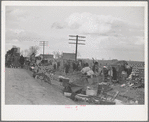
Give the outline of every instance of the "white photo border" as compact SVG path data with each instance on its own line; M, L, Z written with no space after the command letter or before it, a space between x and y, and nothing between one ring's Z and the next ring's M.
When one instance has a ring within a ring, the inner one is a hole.
M2 58L1 65L1 77L2 75L1 84L1 114L2 120L9 120L13 121L16 120L20 121L24 120L41 121L47 120L45 121L101 121L146 121L148 117L148 3L139 1L135 2L128 2L122 1L118 2L104 1L106 2L92 1L93 2L89 1L90 2L84 1L77 1L79 2L73 1L21 1L23 2L17 1L2 1L2 5L1 16L2 24L1 28L2 32L2 41L1 46L2 44L1 50L2 54L1 60ZM143 105L115 105L117 106L109 105L87 105L86 107L82 107L78 106L78 110L75 109L74 105L72 109L66 109L65 106L61 105L5 105L5 51L5 7L8 6L50 6L48 5L53 6L115 6L113 7L120 6L129 6L144 7L145 23L144 22L145 32L145 57L145 104Z

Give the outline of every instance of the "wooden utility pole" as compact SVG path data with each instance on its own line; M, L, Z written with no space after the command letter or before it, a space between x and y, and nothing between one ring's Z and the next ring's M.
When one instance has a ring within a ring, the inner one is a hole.
M44 56L45 46L49 45L48 44L48 41L40 41L40 46L43 46L43 62L44 60Z
M76 44L75 57L76 62L77 60L77 55L78 49L78 45L86 45L83 43L78 43L78 41L86 41L84 40L80 40L77 38L87 38L83 36L81 36L75 35L77 36L73 35L69 35L69 37L75 37L77 39L70 39L68 40L76 41L76 43L69 42L69 44Z

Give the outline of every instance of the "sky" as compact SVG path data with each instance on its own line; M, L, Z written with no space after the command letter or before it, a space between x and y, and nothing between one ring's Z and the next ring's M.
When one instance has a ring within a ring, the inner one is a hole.
M75 45L69 44L69 39L76 39L73 37L69 37L69 35L74 35L85 36L85 45L78 45L79 58L83 58L106 59L130 60L137 61L144 61L144 47L145 43L144 36L144 7L122 7L114 6L116 7L96 6L35 6L6 6L5 19L5 49L6 51L12 48L13 45L20 47L21 51L27 49L31 46L39 46L39 41L48 41L48 44L45 48L45 54L51 54L55 51L71 53L75 53ZM38 54L43 52L41 45Z

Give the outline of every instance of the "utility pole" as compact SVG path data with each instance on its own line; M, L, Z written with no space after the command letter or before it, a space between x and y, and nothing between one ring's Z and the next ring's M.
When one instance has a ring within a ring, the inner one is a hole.
M73 35L69 35L69 37L75 37L77 39L70 39L68 40L76 41L76 43L69 42L69 44L76 44L75 57L76 62L77 61L77 57L78 45L86 45L83 43L78 43L78 41L86 41L84 40L79 40L79 38L87 38L83 36Z
M48 41L40 41L40 46L43 46L43 62L44 60L44 56L45 46L49 45L48 44Z

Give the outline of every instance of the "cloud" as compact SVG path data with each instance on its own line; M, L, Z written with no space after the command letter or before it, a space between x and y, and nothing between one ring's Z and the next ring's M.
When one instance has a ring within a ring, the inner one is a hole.
M28 8L26 9L21 8L9 7L6 13L7 18L6 19L6 44L10 43L11 44L20 44L21 48L24 48L26 43L26 47L32 44L36 41L48 40L50 46L49 51L52 50L52 51L57 50L72 52L75 50L75 45L69 45L68 43L69 35L74 34L86 36L85 46L78 45L78 49L82 57L87 56L99 57L104 58L104 56L109 57L116 55L123 57L125 52L126 57L130 57L131 52L135 52L132 55L137 54L135 53L143 52L144 38L144 28L140 26L129 23L118 18L112 16L92 14L90 13L76 13L72 14L63 20L64 19L48 19L49 16L47 14L43 14L48 17L44 17L34 10L34 8L32 12L29 12ZM48 47L46 50L48 51Z
M61 22L57 22L54 26L55 29L63 31L69 30L73 30L76 34L85 35L86 37L85 46L79 46L79 50L81 54L81 55L86 57L89 55L95 57L107 58L112 57L123 59L124 57L128 59L134 55L142 54L143 56L144 50L144 29L142 26L133 24L117 18L110 16L103 15L99 15L88 13L74 13L67 18L64 23Z
M66 27L66 24L64 23L54 22L51 27L53 30L53 28L56 29L62 29Z
M27 11L20 9L15 9L10 12L11 15L20 16L24 16L27 12Z
M53 23L52 28L59 29L63 29L68 28L76 31L79 33L97 35L101 36L102 35L107 36L111 36L120 37L125 36L127 37L139 35L140 36L144 36L143 30L145 29L141 26L132 24L132 23L124 21L124 20L110 16L111 15L99 15L88 13L73 13L67 18L66 19L64 23L60 22Z
M111 30L111 26L110 23L115 20L110 16L101 16L93 14L88 13L84 13L78 14L80 13L75 13L71 15L66 19L66 21L67 23L69 28L74 29L78 29L79 32L86 33L105 33Z
M144 45L144 37L143 37L138 36L133 39L136 41L134 41L136 45Z
M106 40L100 42L99 47L102 47L102 49L108 50L114 53L119 53L124 51L128 53L130 53L135 52L133 53L143 52L144 50L144 39L142 37L138 37L134 38L135 37L127 38L123 38L110 37L106 38Z
M44 38L42 37L38 34L34 32L27 31L20 29L7 29L6 32L6 43L15 42L12 40L18 40L19 42L26 41L31 41L29 42L34 41L42 41L40 40Z
M97 15L88 13L84 13L78 14L80 13L76 13L74 14L73 14L69 17L66 20L68 24L68 28L69 27L72 29L78 30L80 33L87 34L87 36L86 47L88 44L88 48L92 50L96 50L95 49L99 50L103 49L102 50L110 51L114 53L119 52L119 53L124 51L129 52L143 52L144 48L143 49L144 41L144 36L143 27L139 25L135 25L128 22L122 20L118 18L115 18L111 16Z
M6 21L9 21L7 22L12 21L17 21L24 20L28 14L29 14L27 10L25 10L13 7L6 7Z

